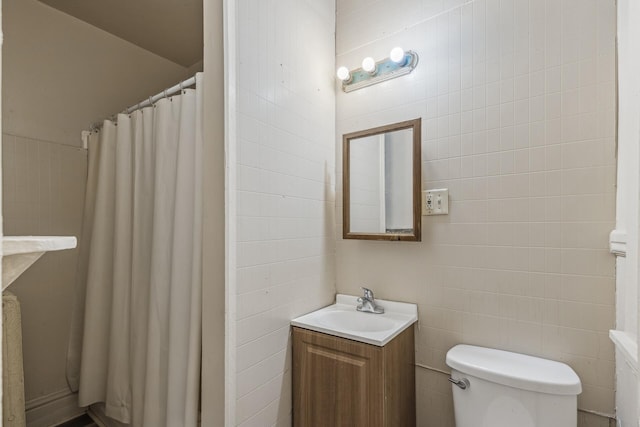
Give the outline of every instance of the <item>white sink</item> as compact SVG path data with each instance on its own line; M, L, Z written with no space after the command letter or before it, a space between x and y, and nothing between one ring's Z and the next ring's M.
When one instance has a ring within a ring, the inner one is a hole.
M311 330L382 347L411 325L417 321L417 305L376 299L376 304L386 309L383 314L377 314L361 312L355 310L358 304L356 296L337 294L336 303L292 320L291 325Z
M76 248L78 242L74 236L5 236L2 240L3 255L2 260L2 289L3 291L46 252L60 250Z

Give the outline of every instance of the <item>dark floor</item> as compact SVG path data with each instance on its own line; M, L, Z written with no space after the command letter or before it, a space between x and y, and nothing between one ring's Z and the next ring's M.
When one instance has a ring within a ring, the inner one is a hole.
M68 421L58 425L57 427L97 427L97 424L86 414Z

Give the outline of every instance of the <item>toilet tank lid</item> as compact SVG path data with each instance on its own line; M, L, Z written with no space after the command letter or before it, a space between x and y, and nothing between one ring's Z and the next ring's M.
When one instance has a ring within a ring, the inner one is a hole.
M536 357L500 350L461 344L452 348L447 352L446 361L448 366L462 373L477 377L492 382L520 389L543 393L559 395L576 395L581 393L581 381L573 369L564 363Z

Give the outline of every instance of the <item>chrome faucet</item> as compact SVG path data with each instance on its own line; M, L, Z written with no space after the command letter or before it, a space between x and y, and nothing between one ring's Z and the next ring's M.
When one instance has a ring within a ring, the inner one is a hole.
M364 291L363 297L360 297L356 300L360 303L357 307L358 311L371 313L380 314L384 313L384 308L376 305L373 292L372 290L364 287L360 288Z

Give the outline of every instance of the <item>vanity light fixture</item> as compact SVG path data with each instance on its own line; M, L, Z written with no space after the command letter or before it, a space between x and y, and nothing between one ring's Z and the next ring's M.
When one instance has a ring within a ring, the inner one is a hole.
M389 57L392 61L396 63L400 66L402 66L406 64L407 60L407 56L405 55L405 51L400 47L396 47L391 50Z
M342 88L344 92L349 92L375 84L411 73L418 63L419 58L416 52L410 51L405 51L400 47L396 47L391 50L389 57L377 62L371 57L364 58L361 68L355 69L350 71L347 67L341 66L337 71L337 76L342 82Z
M339 67L337 71L337 78L344 82L350 82L352 77L347 67L343 66Z
M375 75L376 73L377 65L375 61L372 57L367 57L363 59L362 64L362 69L371 75Z

